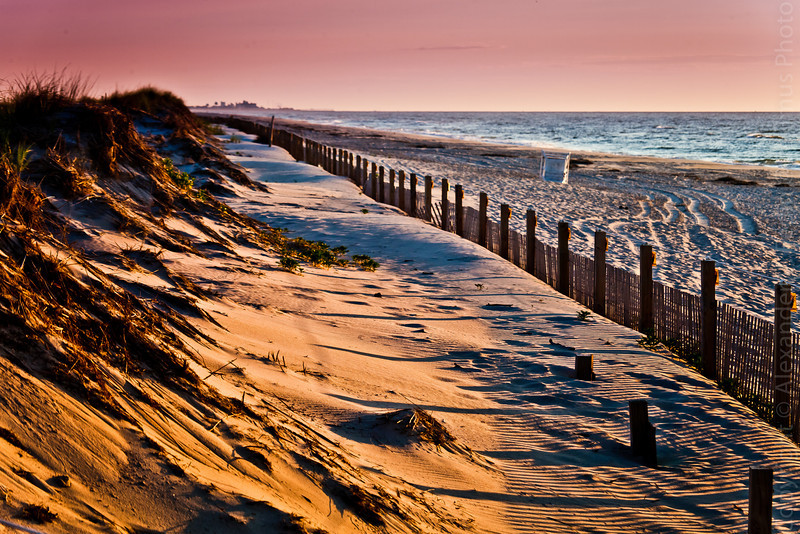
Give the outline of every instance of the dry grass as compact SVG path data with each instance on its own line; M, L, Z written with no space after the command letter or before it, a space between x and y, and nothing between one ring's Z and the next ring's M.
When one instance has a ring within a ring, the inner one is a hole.
M49 523L54 521L58 518L58 514L51 511L47 506L32 504L25 504L16 516L22 519L39 523Z
M429 414L423 410L417 408L401 410L389 413L384 416L387 421L393 424L404 433L408 435L414 436L421 441L432 443L438 447L445 447L454 443L455 439L443 425Z

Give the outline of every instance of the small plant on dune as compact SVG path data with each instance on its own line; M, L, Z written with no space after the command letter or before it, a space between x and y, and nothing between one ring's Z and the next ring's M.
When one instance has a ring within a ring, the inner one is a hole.
M644 332L645 335L638 340L637 342L640 346L649 350L654 350L660 346L661 342L655 335L652 329Z
M380 266L380 264L367 255L360 254L352 255L352 262L356 265L362 269L366 271L373 272Z
M303 273L303 268L300 266L299 261L295 259L290 257L284 256L279 260L279 264L282 269L289 272L299 274Z
M348 260L341 258L348 250L344 247L338 247L330 248L324 241L311 241L298 237L299 238L287 239L282 243L281 252L285 257L289 257L304 261L316 267L329 268L335 266L343 267L348 265Z
M229 137L229 143L234 144L240 143L242 140L242 139L239 135L233 134Z
M18 179L28 166L30 161L31 147L19 144L13 147L8 139L4 139L0 145L0 169L8 176L16 176Z
M164 169L169 177L177 187L183 190L190 190L194 185L194 179L187 173L176 168L170 158L163 158L162 162L163 162Z
M576 315L578 320L583 321L587 321L591 313L587 310L580 310L582 311L578 311Z
M217 136L224 135L225 132L221 125L214 123L208 122L200 119L200 124L203 129L207 134Z

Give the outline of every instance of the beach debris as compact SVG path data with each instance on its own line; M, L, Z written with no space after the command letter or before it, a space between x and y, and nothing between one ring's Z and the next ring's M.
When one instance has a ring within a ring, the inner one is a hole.
M549 339L549 344L555 347L571 351L573 351L577 350L576 348L553 341L553 339Z
M543 181L553 182L567 184L568 182L570 163L570 153L559 153L542 151L540 170L540 176Z

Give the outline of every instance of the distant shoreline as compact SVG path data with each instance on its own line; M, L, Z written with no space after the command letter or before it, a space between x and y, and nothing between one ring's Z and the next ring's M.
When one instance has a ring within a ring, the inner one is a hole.
M217 113L244 116L254 119L268 119L273 115L280 121L297 121L332 127L365 128L385 132L429 136L442 139L584 153L605 154L627 157L653 157L668 160L682 160L800 170L800 157L796 151L800 143L793 115L763 112L749 113L731 113L623 112L618 113L560 112L343 112L229 107L225 108L194 108L199 113Z

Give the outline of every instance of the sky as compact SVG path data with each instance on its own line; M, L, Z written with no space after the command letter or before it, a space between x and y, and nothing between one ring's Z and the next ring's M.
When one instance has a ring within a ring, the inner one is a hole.
M68 70L92 80L95 96L150 85L174 92L191 105L247 100L266 107L282 106L306 109L444 111L800 111L800 0L134 0L0 0L0 79L9 80L26 73Z

